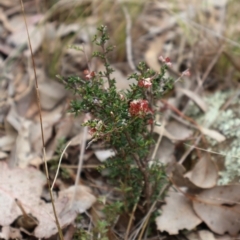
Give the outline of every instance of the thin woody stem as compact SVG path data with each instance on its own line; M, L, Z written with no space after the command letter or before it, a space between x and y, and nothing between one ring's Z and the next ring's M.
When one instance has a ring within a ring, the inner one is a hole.
M105 75L108 81L109 87L109 88L112 87L110 75L109 70L109 65L108 67L109 64L106 57L106 52L105 47L106 46L102 45L103 54L103 58L104 64L106 68L106 74Z
M143 176L144 180L144 191L146 199L147 205L147 209L150 203L150 196L151 192L149 180L149 174L147 168L147 164L142 162L141 161L136 153L131 153L137 165ZM125 131L125 135L128 142L130 146L134 148L132 141L128 133L126 132Z

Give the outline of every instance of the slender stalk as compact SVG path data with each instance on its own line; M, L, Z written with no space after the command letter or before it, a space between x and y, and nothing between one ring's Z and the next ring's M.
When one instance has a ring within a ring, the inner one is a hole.
M45 142L44 137L43 124L41 111L40 98L39 93L37 76L36 71L35 60L34 62L32 47L30 37L26 20L25 12L23 2L22 0L19 0L20 2L21 7L25 24L26 29L27 33L29 46L31 54L31 56L33 67L35 79L35 87L36 91L38 108L39 114L41 131L41 135L43 151L43 157L45 169L45 171L47 182L52 204L54 216L56 221L57 229L58 227L59 238L62 240L64 240L63 235L58 219L55 207L53 195L51 190L51 186L49 176L46 158L45 149Z
M68 147L71 143L71 141L69 141L67 145L65 147L61 154L57 169L55 177L52 184L51 190L53 190L55 184L59 171L61 164L62 159L64 154L66 151Z
M109 69L109 64L106 56L107 52L105 47L105 43L104 43L102 44L101 45L101 46L103 54L102 58L106 69L106 71L105 75L108 81L109 87L109 88L112 87L113 84L111 84L111 79Z
M127 228L126 233L124 239L124 240L128 240L128 236L131 228L134 217L134 214L136 210L138 204L137 202L134 206L134 207L132 211L131 215Z
M153 211L156 205L157 201L157 200L152 204L152 205L149 210L146 216L145 221L144 221L142 226L141 227L141 231L139 235L138 240L141 240L147 226L150 218L151 214ZM168 183L164 185L158 195L157 199L160 198L164 193L171 185L171 184L169 181Z
M86 142L88 127L84 127L83 131L83 135L82 137L80 153L78 165L77 174L75 182L75 189L74 194L73 196L71 205L72 205L76 196L76 190L79 183L81 171L83 163L83 159L86 146Z
M150 200L151 190L149 180L149 175L146 164L141 162L138 155L135 153L130 154L132 155L137 165L143 176L144 180L144 188L145 198L146 196L147 209L149 208ZM134 147L132 143L132 141L128 133L126 132L125 131L125 135L130 146Z

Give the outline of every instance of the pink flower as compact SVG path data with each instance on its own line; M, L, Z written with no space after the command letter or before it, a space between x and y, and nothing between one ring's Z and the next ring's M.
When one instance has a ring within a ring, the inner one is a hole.
M163 64L164 62L167 66L171 67L172 65L171 61L169 57L164 58L163 56L160 56L159 59Z
M186 69L186 70L182 72L181 76L185 76L190 77L191 75L190 71L188 70L190 69Z
M132 116L136 116L143 117L147 114L152 114L153 112L151 108L150 108L147 100L139 99L138 100L134 100L131 102L130 103L129 112L131 115Z
M88 131L90 135L94 135L95 133L99 133L98 134L102 131L103 125L103 124L102 120L96 119L92 120L89 124L90 126Z
M95 72L94 71L90 72L90 71L86 69L87 70L83 70L85 71L83 72L85 76L86 79L88 80L94 77L95 77Z
M91 136L93 136L96 132L97 131L96 128L90 128L89 131L88 131Z
M154 121L151 117L151 119L149 119L147 123L151 125L152 123L153 125Z
M121 100L124 100L124 95L120 93L119 95Z
M147 79L142 79L138 82L138 86L141 87L147 88L151 86L152 85L151 78L145 78Z

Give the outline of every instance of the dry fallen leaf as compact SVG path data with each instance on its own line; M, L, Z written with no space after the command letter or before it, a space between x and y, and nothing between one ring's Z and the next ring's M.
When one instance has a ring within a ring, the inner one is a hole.
M10 104L11 106L10 110L7 115L6 120L14 129L18 131L19 129L20 131L21 125L21 118L18 113L17 111L16 104L11 100L10 99Z
M55 125L55 128L56 134L53 140L49 145L47 148L48 155L52 156L56 149L59 144L59 139L65 138L65 139L71 136L71 132L73 128L74 122L73 118L71 116L67 116L63 118Z
M1 5L5 6L6 7L10 7L15 5L15 3L8 0L1 0Z
M78 214L78 213L82 213L92 206L96 199L94 195L92 195L90 189L87 187L82 185L77 187L76 195L75 196L75 200L73 200L74 191L75 189L75 185L69 188L59 192L59 198L55 202L55 206L59 222L61 227L64 227L72 223ZM56 225L52 207L52 204L51 203L40 205L35 208L34 215L37 216L39 223L34 232L34 235L39 238L48 238L53 235L57 233L57 227Z
M0 159L4 159L7 158L8 154L4 152L0 151Z
M201 97L196 93L190 90L181 88L177 88L176 92L177 91L182 92L184 94L197 104L201 109L202 111L206 112L208 108L207 109L207 105Z
M43 205L36 206L33 213L37 218L39 222L39 224L34 231L34 236L38 238L48 238L57 233L58 232L53 212L52 206L51 202L47 204L43 204ZM60 226L63 227L68 225L76 218L77 214L77 213L72 211L65 214L64 213L67 204L69 203L70 199L68 198L60 198L55 201L55 206Z
M9 21L12 26L14 26L15 31L25 30L25 23L23 17L22 18L21 14L17 14L13 16L9 19ZM25 16L28 26L31 25L37 24L44 16L41 14L27 14L27 12ZM1 0L1 4L2 2L2 0Z
M3 226L2 228L1 226L0 237L2 239L22 239L22 235L21 234L20 229L13 228L9 226Z
M177 139L182 140L186 139L192 136L193 132L194 131L188 128L182 124L176 121L171 121L167 124L166 129L168 132L169 133Z
M31 145L29 137L30 135L29 129L30 131L30 126L32 123L32 122L25 119L22 121L22 125L21 128L18 132L18 135L16 139L15 146L15 154L14 152L15 158L15 166L19 166L19 167L23 168L27 167L29 162L33 157L31 153Z
M240 230L240 204L239 206L240 198L240 185L228 185L226 186L217 186L213 188L204 190L199 194L192 199L193 203L193 207L198 216L205 222L212 231L219 234L223 234L227 232L233 236L237 234Z
M215 130L210 129L200 126L198 126L199 130L205 135L206 135L215 140L218 142L222 142L226 140L225 136L224 136Z
M187 234L186 236L188 240L216 240L218 239L214 237L216 236L211 232L207 230L202 230L198 231L194 231L194 232L192 231L188 233ZM227 238L225 239L222 240L231 240Z
M44 37L44 26L39 26L29 25L28 28L31 39L33 53L35 53L41 45ZM19 29L12 34L7 38L7 43L14 46L18 46L19 47L27 44L27 36L25 33L25 25L24 28ZM25 53L25 54L28 58L31 54L30 55L30 50L26 50Z
M181 230L186 229L191 230L196 227L196 226L202 222L200 218L196 215L192 208L191 203L192 202L185 197L185 196L180 193L171 191L167 195L166 199L166 203L167 204L162 207L162 212L160 216L156 218L157 229L161 231L166 231L170 234L178 234L179 230Z
M62 105L60 105L53 110L49 112L42 111L43 127L45 142L47 142L52 136L53 128L56 123L60 120L63 114L63 110L64 106ZM42 139L41 132L40 123L41 122L37 121L30 126L30 140L32 144L32 149L34 149L34 152L40 154L42 153ZM47 155L49 156L49 154L47 151Z
M40 198L46 179L44 175L38 170L31 168L20 169L20 168L9 169L5 163L0 163L0 180L1 184L0 189L0 210L1 214L0 221L0 226L8 226L18 217L22 215L19 207L16 203L15 199L18 199L27 214L30 213L37 219L38 225L35 229L33 234L38 238L47 238L57 233L57 228L51 203L46 203ZM77 189L74 201L73 198L75 188L74 186L60 192L60 197L55 200L55 206L60 225L62 227L69 225L76 217L78 213L82 213L92 206L96 199L91 193L89 188L84 186L78 186Z
M175 161L174 161L167 165L166 171L168 175L171 180L171 181L175 186L189 188L187 189L195 191L197 190L201 190L195 184L188 179L189 178L184 177L186 170L182 165Z
M213 233L207 230L202 230L198 232L198 234L200 238L200 240L216 240L216 239Z
M70 210L75 212L82 213L92 206L92 205L96 200L95 196L92 194L90 188L87 187L83 185L78 185L77 187L73 186L70 187L64 190L59 192L59 197L60 199L68 197L66 198L70 199L70 201L66 210Z
M185 175L185 177L189 178L189 180L197 186L201 188L210 188L216 186L218 178L218 170L216 164L210 159L205 156L198 160L198 161L192 170Z
M1 182L0 191L0 210L1 214L0 223L1 226L5 226L11 224L16 218L22 214L19 208L15 203L15 199L19 199L22 203L26 211L26 212L30 212L39 205L41 192L42 192L42 188L46 181L46 179L43 174L39 171L35 169L31 168L22 169L18 168L10 169L8 168L7 164L0 162L0 184Z
M219 236L220 235L215 235L215 239L218 240L236 240L240 239L240 235L239 234L236 236L232 237L228 234L226 234Z
M74 23L66 25L67 24L61 23L57 30L57 37L63 37L71 33L75 33L76 32L80 29L81 29L81 27L79 23Z
M80 185L76 188L73 186L59 192L59 197L56 202L56 207L60 225L62 227L69 225L76 217L78 213L82 213L91 207L96 200L95 196L91 194L91 190L87 187L82 185ZM39 226L35 230L35 236L39 238L47 238L51 236L56 233L57 233L57 229L53 215L52 208L51 204L48 204L48 208L51 213L51 219L46 214L42 214ZM45 206L42 210L38 208L38 213L40 214L46 210ZM76 189L75 196L74 196L74 192Z
M160 66L158 58L161 52L162 54L164 46L164 42L166 39L166 34L163 35L163 36L155 38L155 40L150 43L148 48L146 52L145 51L145 56L146 62L150 68L156 70L154 71L159 71Z
M16 136L12 135L7 135L0 138L0 149L4 151L8 151L11 150L16 139Z
M226 0L208 0L206 1L207 5L212 5L215 7L221 8L226 6L224 5L226 5L228 1Z
M4 13L3 9L1 7L0 9L0 21L6 29L7 30L10 32L14 32L14 28L9 22L7 17Z
M177 136L175 136L168 132L168 130L166 130L166 127L162 125L161 126L157 125L155 125L154 128L154 132L159 134L159 135L167 137L169 139L174 141L174 140L176 141L185 140L183 139L180 137L180 138Z
M155 158L156 160L157 158L159 162L165 165L175 160L174 152L175 150L175 146L168 138L164 137L162 137L161 141L156 153Z
M0 233L0 238L3 239L9 239L10 230L10 226L5 226L1 228Z
M170 193L166 199L166 205L164 205L162 209L163 213L157 220L158 229L162 231L166 231L171 234L176 234L179 230L188 227L183 227L186 222L194 222L194 218L188 212L194 213L204 222L205 222L212 231L218 234L228 233L233 236L237 234L240 230L239 221L240 223L240 185L235 185L219 186L213 187L216 184L217 176L217 170L213 162L209 162L206 158L202 158L195 166L191 173L192 174L187 174L192 182L190 182L188 178L183 178L184 168L180 165L176 163L174 165L168 166L171 180L175 186L189 188L185 196L178 193ZM182 209L186 212L182 214L182 218L179 217ZM209 239L200 236L199 239ZM207 187L211 189L201 189ZM171 221L171 225L167 223ZM184 224L180 225L182 221Z
M53 109L66 95L66 91L63 86L63 85L57 82L52 80L50 80L43 82L39 83L40 100L42 108L42 109L49 110Z

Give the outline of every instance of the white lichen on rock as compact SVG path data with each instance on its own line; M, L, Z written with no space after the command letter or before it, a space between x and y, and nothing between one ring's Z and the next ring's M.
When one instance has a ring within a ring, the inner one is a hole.
M231 143L229 148L227 152L226 150L225 163L225 171L220 172L220 175L221 177L218 184L225 185L231 182L236 179L239 179L240 177L240 144L239 139L240 138L236 139Z
M199 111L201 110L196 110L197 107L192 102L189 107L188 115L195 119L200 125L214 129L218 131L224 135L227 139L225 144L216 144L216 142L209 138L206 138L211 146L211 150L219 152L221 154L225 155L224 160L225 170L220 173L220 177L219 184L225 185L240 178L240 111L239 113L240 105L240 100L238 97L231 101L226 110L222 110L223 105L236 93L233 91L227 91L221 92L219 91L214 94L206 97L204 99L208 106L208 111L204 114ZM217 162L218 157L215 157Z

